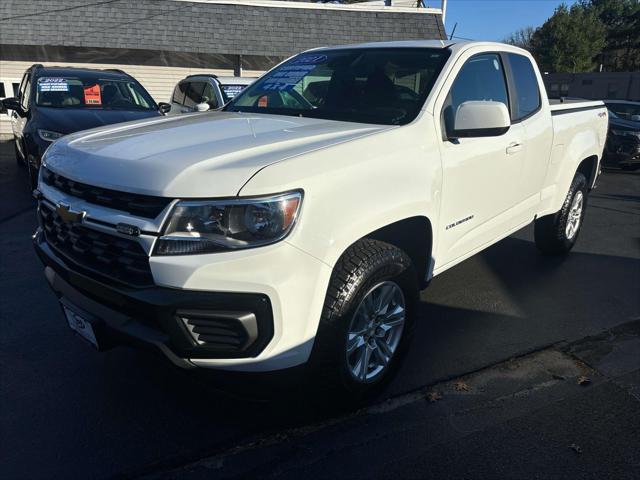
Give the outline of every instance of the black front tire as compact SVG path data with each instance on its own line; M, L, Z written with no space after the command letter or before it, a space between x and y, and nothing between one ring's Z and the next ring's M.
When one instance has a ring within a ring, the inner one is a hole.
M414 326L415 305L418 298L418 284L415 270L407 254L395 246L377 240L363 239L351 246L341 257L334 268L330 281L310 361L312 387L321 391L324 402L328 400L345 405L358 404L379 392L390 380L400 364L412 337ZM380 282L392 282L401 288L405 301L405 323L399 343L385 370L373 382L363 382L356 380L349 370L346 354L348 329L356 310L367 293Z
M561 209L554 214L535 219L534 230L535 243L538 249L543 253L549 255L561 255L566 254L572 249L576 242L582 226L587 205L587 198L588 190L587 181L585 177L581 172L577 172L571 184L567 195ZM569 220L571 211L576 195L582 195L582 207L580 215L580 221L577 230L571 237L567 236L567 224Z

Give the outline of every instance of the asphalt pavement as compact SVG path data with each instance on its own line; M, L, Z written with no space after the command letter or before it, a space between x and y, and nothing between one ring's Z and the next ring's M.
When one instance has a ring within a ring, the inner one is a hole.
M591 196L583 230L574 251L567 258L545 258L535 250L530 226L437 277L422 295L415 341L399 375L371 409L358 412L328 413L314 403L301 401L295 384L275 403L256 402L218 391L212 381L186 375L150 353L124 348L98 353L70 332L44 278L30 238L38 222L24 172L16 166L9 143L0 145L0 472L6 478L130 478L134 477L207 478L272 476L321 478L376 477L492 478L576 478L609 471L616 478L630 478L640 470L639 396L635 321L640 318L640 174L605 173ZM452 415L475 410L470 429L451 422ZM495 374L521 364L513 378ZM575 380L583 375L591 379L586 387ZM432 402L425 400L433 391L443 397ZM617 339L632 339L621 348ZM355 461L364 468L354 469L348 462ZM454 385L462 381L470 390Z

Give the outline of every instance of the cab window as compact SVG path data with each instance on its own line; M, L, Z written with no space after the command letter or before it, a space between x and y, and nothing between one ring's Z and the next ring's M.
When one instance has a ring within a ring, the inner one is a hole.
M499 55L492 53L476 55L467 61L460 71L448 95L443 112L443 118L446 131L451 132L453 128L455 113L461 104L468 101L494 101L503 103L509 109L509 103L504 69Z
M509 53L508 56L516 91L515 94L515 110L512 120L515 121L525 118L537 111L541 105L541 101L537 78L533 67L530 60L526 56Z

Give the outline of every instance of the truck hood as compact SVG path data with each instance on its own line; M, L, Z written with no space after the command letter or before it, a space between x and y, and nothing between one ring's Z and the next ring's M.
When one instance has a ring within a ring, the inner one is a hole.
M79 182L111 189L143 194L177 198L235 196L245 183L259 170L275 162L393 127L287 116L221 112L207 112L124 123L77 133L61 138L50 147L43 160L48 168L64 176Z

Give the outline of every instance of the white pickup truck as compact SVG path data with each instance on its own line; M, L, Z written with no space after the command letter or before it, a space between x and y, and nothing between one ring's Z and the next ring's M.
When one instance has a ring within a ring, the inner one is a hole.
M245 90L221 111L132 122L68 135L52 144L44 156L38 188L40 226L33 239L51 286L59 298L70 327L102 349L122 342L153 346L179 366L260 372L280 370L305 364L309 378L320 378L347 399L374 393L392 374L409 342L415 319L413 307L420 291L435 276L534 221L536 246L545 254L566 254L577 240L590 191L595 185L607 132L607 111L601 102L588 101L550 105L536 64L526 51L504 44L473 42L407 41L315 49L288 59Z

